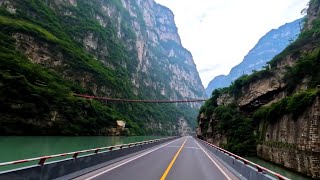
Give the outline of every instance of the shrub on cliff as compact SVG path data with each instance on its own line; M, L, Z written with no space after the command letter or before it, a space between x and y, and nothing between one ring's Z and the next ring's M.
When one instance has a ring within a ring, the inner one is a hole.
M254 121L257 122L266 121L272 123L276 122L281 117L286 114L292 115L293 119L296 119L305 112L306 108L310 106L314 101L317 96L319 96L319 90L309 90L307 91L301 92L285 98L278 102L274 103L269 106L266 106L262 107L255 112L253 116Z

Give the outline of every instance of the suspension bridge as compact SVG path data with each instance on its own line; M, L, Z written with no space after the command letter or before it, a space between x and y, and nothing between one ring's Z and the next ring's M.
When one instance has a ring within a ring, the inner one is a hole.
M141 103L184 103L199 102L203 102L207 100L208 99L199 99L181 100L144 100L126 99L115 98L105 97L101 97L89 95L81 94L72 93L73 96L78 97L84 98L87 99L91 99L107 101L114 102L124 102Z

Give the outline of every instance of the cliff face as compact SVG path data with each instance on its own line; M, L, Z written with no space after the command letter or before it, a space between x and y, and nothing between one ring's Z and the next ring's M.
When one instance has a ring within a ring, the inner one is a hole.
M137 134L145 133L157 134L162 133L173 134L177 132L184 133L195 125L192 119L196 114L196 110L200 105L191 103L187 105L169 105L165 106L157 104L148 105L136 104L120 104L112 103L86 102L71 96L70 92L117 98L140 99L192 99L205 97L205 93L190 52L183 48L174 21L174 15L169 9L156 3L152 0L142 1L138 0L104 1L66 0L28 1L9 0L0 0L0 9L1 37L6 40L1 44L1 83L8 88L1 91L1 106L2 124L4 134L46 134L45 130L35 130L39 125L49 129L49 134L102 134L115 125L115 120L120 119L127 121L132 133ZM20 75L27 90L22 88L15 88L11 79ZM33 133L27 129L15 128L15 123L26 124L32 128ZM32 108L33 113L23 119L23 110ZM68 126L65 131L59 131L59 127L64 123ZM47 109L41 110L39 101L46 104ZM73 106L77 106L76 110L65 110ZM93 128L87 128L85 124L92 124ZM82 127L87 129L88 133L83 133ZM19 97L25 93L27 97ZM82 124L76 124L81 120ZM77 114L74 119L73 114Z
M297 40L290 45L282 52L273 59L265 69L254 73L251 75L245 75L236 80L231 86L218 90L213 91L212 96L201 109L198 118L199 127L197 131L199 137L215 143L240 155L257 155L261 158L278 164L285 167L315 178L320 178L320 171L319 167L320 157L320 136L319 115L320 109L319 104L320 92L319 88L320 80L320 76L319 72L320 64L319 56L320 52L319 15L319 1L311 1L304 29Z
M145 29L137 24L140 23L133 21L133 22L137 38L136 46L139 62L136 73L132 75L133 77L132 81L136 87L146 86L154 89L154 90L171 99L184 98L193 98L204 97L203 88L191 54L189 51L182 47L180 38L178 34L177 29L174 23L174 15L169 9L154 2L155 1L138 1L137 4L142 12L143 19L145 23ZM132 15L136 14L132 1L123 1L124 5ZM147 76L142 79L140 74L147 74Z
M277 29L274 29L270 31L260 39L256 45L249 52L244 58L242 62L236 66L232 68L229 74L225 76L226 75L221 75L216 77L211 81L206 89L207 95L210 96L213 90L216 89L225 87L229 86L232 82L241 76L245 74L250 74L254 71L261 70L265 66L268 61L272 60L272 58L281 52L292 42L297 38L300 33L300 31L303 26L303 19L299 19L281 26Z
M320 120L320 99L318 96L311 106L306 109L303 114L294 121L292 121L292 117L285 115L280 118L276 123L268 125L266 124L261 124L260 130L265 135L262 138L263 143L257 145L257 152L258 156L286 167L297 171L307 175L319 178L320 173L320 169L319 165L320 161L320 148L319 144L320 140L319 128Z

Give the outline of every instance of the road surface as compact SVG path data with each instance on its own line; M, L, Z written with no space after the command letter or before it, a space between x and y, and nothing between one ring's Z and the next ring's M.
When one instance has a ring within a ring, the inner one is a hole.
M235 175L224 166L215 156L192 137L190 136L186 136L155 147L142 152L131 157L85 175L75 178L75 180L128 180L126 179L135 180L210 180L229 180L238 179Z

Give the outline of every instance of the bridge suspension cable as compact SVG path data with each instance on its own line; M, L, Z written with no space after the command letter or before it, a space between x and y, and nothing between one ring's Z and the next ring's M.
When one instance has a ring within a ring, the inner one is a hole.
M100 97L88 95L82 94L77 94L73 93L72 95L78 97L89 99L103 100L107 101L118 102L127 102L144 103L180 103L197 102L202 102L207 100L205 99L200 99L182 100L144 100L126 99L113 98L105 97Z

